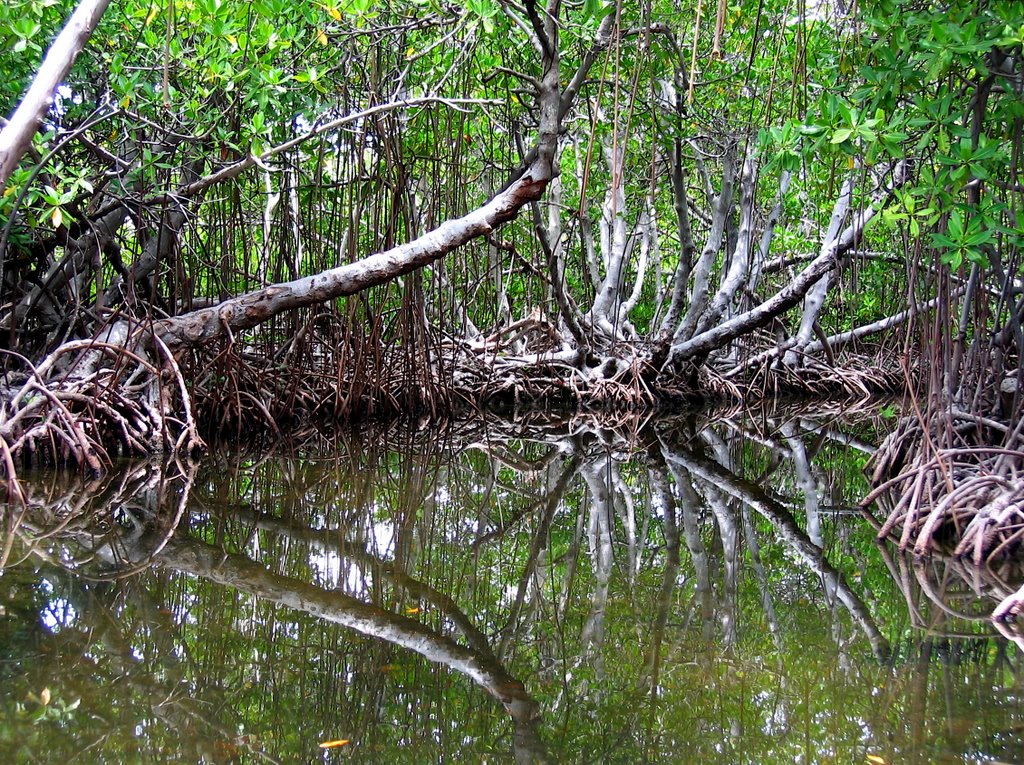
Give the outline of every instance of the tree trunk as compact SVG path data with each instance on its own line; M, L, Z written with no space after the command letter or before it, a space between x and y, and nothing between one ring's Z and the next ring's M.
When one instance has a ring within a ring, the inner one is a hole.
M4 187L16 168L21 158L28 149L35 134L52 104L53 94L82 50L111 0L82 0L65 26L52 43L29 89L7 124L0 132L0 191Z

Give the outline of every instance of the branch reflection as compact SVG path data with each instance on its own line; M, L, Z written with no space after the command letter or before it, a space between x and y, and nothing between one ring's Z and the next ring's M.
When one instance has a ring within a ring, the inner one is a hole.
M936 734L956 749L972 734L949 722L935 732L919 697L937 692L927 666L949 647L906 644L895 610L879 600L880 581L866 576L868 550L851 542L859 468L847 455L870 453L870 441L829 417L787 419L766 413L757 418L721 417L710 423L688 418L611 429L576 417L533 425L497 422L462 434L409 433L402 444L366 444L253 458L217 454L200 467L140 465L99 482L55 475L25 485L25 505L7 508L7 573L31 583L40 625L27 656L60 655L65 687L126 685L134 699L119 701L134 724L94 731L89 746L113 749L157 719L164 733L147 732L151 745L188 741L185 759L307 759L318 741L344 738L361 761L488 756L502 749L521 763L593 757L650 758L685 747L700 759L721 762L813 760L822 746L838 761L862 755L865 735L920 763ZM898 728L872 700L909 660L905 728ZM894 581L911 607L934 594L924 577L891 557L875 568ZM23 682L55 684L53 665L29 659ZM701 692L719 724L685 713ZM473 686L501 704L503 725L474 696ZM74 661L94 662L92 682L72 671ZM457 684L429 666L451 669L473 684ZM784 732L814 727L814 736L786 737ZM120 658L95 664L97 652ZM66 616L48 616L63 602Z

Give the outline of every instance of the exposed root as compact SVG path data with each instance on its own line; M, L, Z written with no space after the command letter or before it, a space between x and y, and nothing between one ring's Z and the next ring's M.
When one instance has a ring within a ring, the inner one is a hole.
M278 440L294 429L346 421L399 418L437 420L490 411L508 414L536 408L599 413L612 420L623 412L664 412L695 404L751 404L771 398L860 399L873 394L901 391L906 380L891 363L848 356L832 364L805 357L798 368L785 365L779 356L765 356L762 364L746 364L739 375L734 360L712 358L701 364L669 368L655 366L653 348L644 343L618 342L600 351L565 347L554 324L537 312L501 331L476 341L439 340L424 328L417 312L404 307L384 316L326 307L277 317L280 324L236 335L228 330L220 343L176 356L157 338L148 359L128 350L127 329L119 337L122 342L78 341L65 344L35 369L22 357L16 357L27 370L8 391L0 410L0 471L12 476L23 462L71 463L97 474L117 455L187 454L205 448L204 439L241 439L266 434Z
M922 418L905 418L887 438L870 463L875 490L864 500L864 507L876 500L886 515L878 530L879 539L895 540L901 551L911 550L918 560L938 553L990 573L999 582L1006 598L995 611L994 618L1009 619L1024 608L1024 590L1011 594L1006 572L1024 553L1024 452L1007 424L955 410L938 415L932 428L922 427ZM940 443L940 434L953 434L957 443ZM990 445L1002 440L1003 446Z
M8 477L15 463L60 463L77 465L94 474L101 473L113 457L120 455L151 455L171 451L186 454L203 447L188 413L179 417L178 412L191 410L179 404L189 396L182 377L168 353L168 364L162 369L120 346L99 342L65 344L36 367L23 357L4 351L18 359L28 371L24 374L7 373L7 393L0 404L0 443Z

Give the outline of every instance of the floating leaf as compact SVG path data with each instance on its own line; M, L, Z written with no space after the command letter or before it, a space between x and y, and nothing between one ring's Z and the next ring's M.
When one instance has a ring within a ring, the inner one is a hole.
M347 739L340 739L338 740L333 740L320 743L318 747L326 749L339 747L347 745L351 742Z

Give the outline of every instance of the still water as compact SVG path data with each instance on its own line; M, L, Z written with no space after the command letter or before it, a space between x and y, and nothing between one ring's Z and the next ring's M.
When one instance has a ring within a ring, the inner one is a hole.
M874 542L874 531L856 505L867 489L862 469L888 423L879 416L813 416L695 416L602 428L583 419L526 424L490 423L445 433L397 430L254 456L215 452L197 465L131 464L96 482L53 473L28 477L25 507L6 507L0 575L0 763L426 763L430 762L975 763L1024 762L1023 650L995 634L985 617L991 606L941 560L920 565Z

